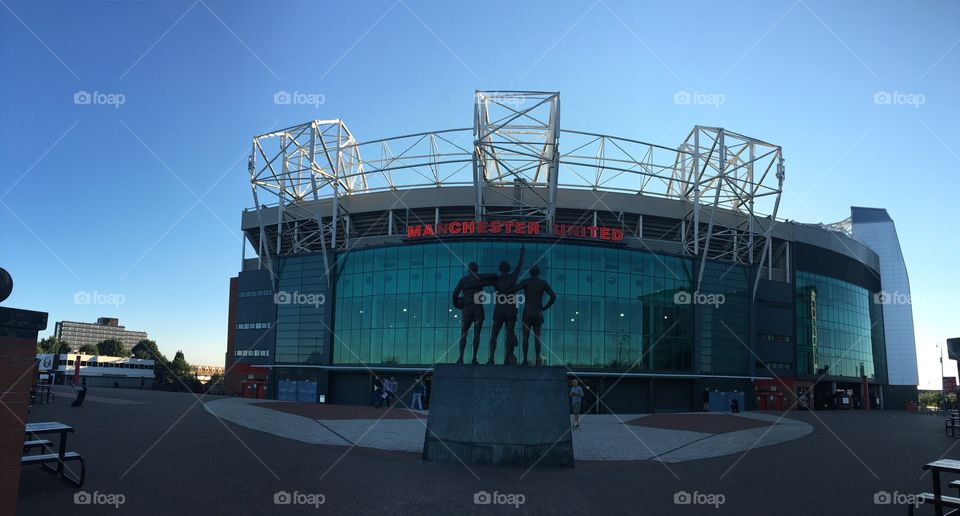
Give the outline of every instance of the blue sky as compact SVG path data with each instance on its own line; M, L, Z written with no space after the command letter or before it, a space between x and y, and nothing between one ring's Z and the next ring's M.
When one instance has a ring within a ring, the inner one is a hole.
M241 250L239 215L252 202L245 162L252 135L317 118L343 118L360 141L425 130L471 126L474 89L525 89L561 91L562 126L677 146L694 124L721 126L783 146L788 170L780 216L808 223L846 219L850 205L886 207L896 221L912 281L922 386L936 384L939 373L935 344L960 333L960 245L953 211L960 182L960 89L960 3L944 1L894 2L761 1L722 5L714 2L447 2L398 1L351 3L285 2L30 2L4 0L0 2L0 144L4 163L0 177L0 263L15 276L15 292L5 305L47 311L52 322L116 316L130 328L148 331L167 355L181 348L192 363L222 363L225 346L228 278L238 272ZM318 105L275 105L272 97L278 90L314 94L324 101ZM673 95L684 91L723 100L705 104L676 104ZM114 305L75 303L75 295L85 292ZM99 93L90 104L74 103L77 92ZM875 103L875 94L894 93L891 103Z

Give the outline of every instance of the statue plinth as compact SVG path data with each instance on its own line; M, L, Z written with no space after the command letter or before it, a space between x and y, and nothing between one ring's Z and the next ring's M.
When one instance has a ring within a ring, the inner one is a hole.
M437 364L433 372L429 414L422 458L428 462L445 463L490 464L526 466L573 467L574 463L566 369L562 367L526 367L486 365Z

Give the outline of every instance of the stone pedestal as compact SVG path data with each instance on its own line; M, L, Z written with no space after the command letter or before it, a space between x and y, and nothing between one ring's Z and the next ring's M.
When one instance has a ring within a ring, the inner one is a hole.
M0 408L0 514L15 514L21 467L20 463L29 399L29 389L36 376L35 362L38 332L46 328L48 314L44 313L0 307L0 400L6 408Z
M523 367L499 365L466 365L438 364L434 369L430 398L428 425L423 451L423 459L427 462L531 466L574 467L566 370L561 367Z

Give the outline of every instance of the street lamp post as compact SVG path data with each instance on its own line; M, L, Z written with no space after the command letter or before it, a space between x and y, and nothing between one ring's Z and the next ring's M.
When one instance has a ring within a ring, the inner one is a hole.
M938 342L937 346L939 357L941 373L940 380L941 378L941 409L946 411L947 403L944 381L943 356L942 349Z

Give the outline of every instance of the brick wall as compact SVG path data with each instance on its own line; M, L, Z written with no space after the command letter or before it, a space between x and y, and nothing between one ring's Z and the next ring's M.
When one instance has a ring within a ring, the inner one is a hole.
M36 353L37 333L46 327L47 314L0 307L0 404L0 488L0 515L15 515L21 468L20 460L24 438L30 387L36 377Z

